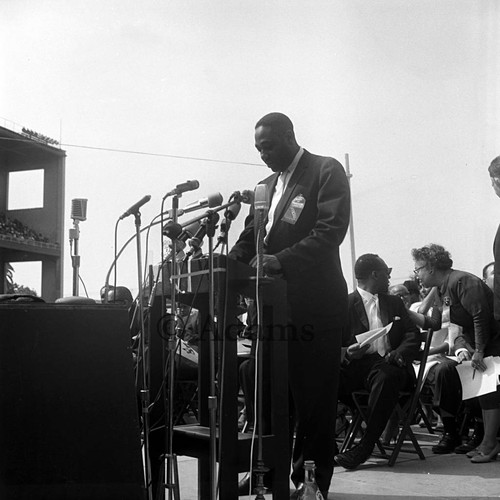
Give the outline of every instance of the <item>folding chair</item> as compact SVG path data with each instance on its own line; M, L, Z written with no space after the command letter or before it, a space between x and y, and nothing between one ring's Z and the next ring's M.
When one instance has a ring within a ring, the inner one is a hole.
M415 421L415 415L423 412L420 400L420 395L424 382L425 369L433 333L432 329L428 329L415 384L413 391L401 391L399 395L399 400L395 408L400 424L400 430L396 444L390 456L379 439L376 444L382 457L389 460L388 465L393 467L400 452L406 437L410 439L413 445L414 450L404 450L410 453L417 453L420 459L424 460L425 456L411 428L411 424ZM355 406L349 428L341 447L341 452L345 451L351 447L359 433L362 432L362 426L366 419L368 391L353 391L352 396Z

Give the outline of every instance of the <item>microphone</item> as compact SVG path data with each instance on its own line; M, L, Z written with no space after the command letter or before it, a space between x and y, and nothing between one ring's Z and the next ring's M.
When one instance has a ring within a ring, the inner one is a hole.
M230 220L230 221L235 220L239 213L241 208L241 203L239 202L235 202L229 206L226 210L224 214L225 219Z
M267 214L269 210L269 198L267 186L264 184L258 184L255 189L254 194L254 225L257 230L256 235L256 245L257 267L257 279L262 278L264 273L263 269L264 237Z
M125 212L119 217L119 221L129 216L130 215L138 213L140 207L141 207L145 204L150 201L151 197L150 195L147 195L133 205Z
M178 240L185 242L188 238L193 238L197 231L200 229L201 225L200 221L195 221L184 228L178 238Z
M87 199L73 199L71 207L71 218L75 221L85 221L87 217L86 218L87 208Z
M174 189L168 192L165 196L165 198L169 196L176 195L178 196L185 192L195 190L199 188L199 182L196 180L189 180L185 182L177 185Z
M258 184L255 189L254 196L254 209L257 211L261 211L266 214L269 209L269 199L267 187L265 184Z
M218 241L222 243L226 243L227 239L227 234L230 228L232 221L235 220L240 211L241 207L241 202L235 202L229 206L226 210L224 214L224 218L221 223L220 228L220 233L218 239Z
M208 220L204 219L200 226L194 235L189 241L189 245L191 249L187 254L188 257L192 255L198 250L199 250L202 244L203 239L207 233L207 228ZM212 221L214 225L217 223L220 217L218 213L212 213Z
M222 204L223 198L220 192L217 193L213 193L208 196L188 205L184 209L180 209L179 212L183 212L178 215L182 215L198 209L207 207L211 208L216 207Z
M216 207L222 204L223 198L220 192L218 193L214 193L208 196L188 205L184 208L177 211L178 216L181 216L187 213L194 211L198 209L207 207L211 208ZM172 215L172 210L169 210L167 213L170 218Z
M163 235L164 235L173 240L178 238L182 231L182 229L181 225L172 221L168 221L163 227Z
M188 257L192 256L197 250L199 250L202 244L202 241L206 234L207 230L207 221L206 219L201 223L199 228L194 235L189 241L189 245L192 249L185 255Z
M163 234L173 240L176 239L176 246L178 251L184 249L186 245L186 241L190 238L194 237L195 233L199 229L201 225L199 221L196 221L188 225L183 229L181 225L170 221L164 225L163 230Z

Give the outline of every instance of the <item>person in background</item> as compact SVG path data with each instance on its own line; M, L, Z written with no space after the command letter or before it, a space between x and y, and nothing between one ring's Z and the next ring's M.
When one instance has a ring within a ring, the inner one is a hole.
M444 433L439 443L432 450L436 453L446 453L452 451L462 443L457 428L456 417L461 401L461 385L459 376L455 366L464 361L470 360L473 368L479 371L485 371L484 356L500 355L500 327L493 315L493 295L491 291L481 279L469 273L452 269L453 262L449 253L440 245L432 244L411 250L415 265L415 273L424 287L436 287L433 306L440 310L449 309L450 322L463 328L454 340L452 350L458 361L449 360L436 366L435 400L438 405L444 428ZM496 391L479 397L484 423L484 436L477 449L467 453L473 463L482 463L490 461L495 458L500 450L496 437L500 424L500 392Z
M484 266L482 273L483 279L483 280L486 284L491 290L494 290L494 280L495 266L495 262L491 262Z
M388 290L388 293L395 296L399 297L403 302L406 308L409 309L409 308L411 304L410 299L410 293L406 286L403 284L397 284L395 285L391 285Z
M403 284L407 289L409 293L409 297L408 298L410 305L416 302L417 302L421 301L423 297L421 295L421 288L419 285L418 281L414 279L409 279L411 280L406 280Z
M357 259L354 269L358 285L357 289L349 295L349 320L346 332L349 339L342 364L339 399L350 406L352 391L365 389L369 391L366 429L360 442L351 449L335 456L336 463L347 469L354 469L367 460L383 431L397 403L400 390L411 388L411 384L415 382L415 374L411 362L417 357L421 342L419 331L410 319L406 307L400 298L387 294L391 271L382 258L375 254L364 254ZM387 334L362 347L356 340L356 335L391 324L393 325Z
M184 341L193 347L197 348L199 342L201 331L201 327L199 313L198 309L186 304L180 303L178 305L177 323L176 328L178 338Z

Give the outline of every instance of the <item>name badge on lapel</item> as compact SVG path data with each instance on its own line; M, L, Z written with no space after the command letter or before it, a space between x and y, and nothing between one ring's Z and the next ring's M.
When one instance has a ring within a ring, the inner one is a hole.
M283 221L294 225L300 216L303 209L305 205L305 199L303 195L299 194L292 200L285 213L282 219Z

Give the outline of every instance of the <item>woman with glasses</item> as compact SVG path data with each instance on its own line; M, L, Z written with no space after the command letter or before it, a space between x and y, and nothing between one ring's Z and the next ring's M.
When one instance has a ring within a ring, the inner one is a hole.
M493 294L481 278L469 273L453 269L451 256L441 245L431 244L411 251L415 264L415 273L423 287L434 287L434 307L449 312L450 322L462 328L451 347L452 353L459 363L470 359L474 370L483 371L487 368L482 358L500 354L500 325L495 319L493 313ZM445 363L440 363L436 368L436 382L434 403L438 406L443 421L444 433L438 445L432 448L435 453L449 453L462 442L457 429L456 417L461 401L461 382L455 367L457 362L450 360ZM484 437L478 447L467 454L473 463L484 463L495 459L500 451L500 445L496 438L500 425L500 390L479 397L484 423Z

